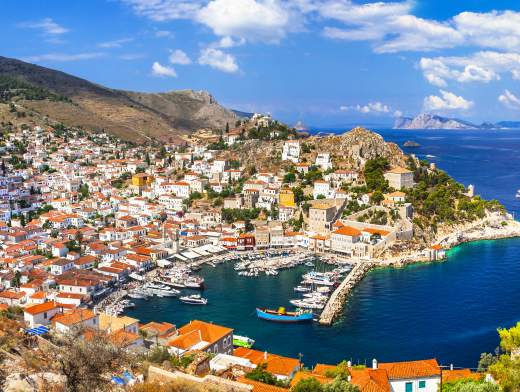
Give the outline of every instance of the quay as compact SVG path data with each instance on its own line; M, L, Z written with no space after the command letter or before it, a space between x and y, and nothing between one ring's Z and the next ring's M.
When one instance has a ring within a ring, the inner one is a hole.
M356 263L354 267L332 294L326 304L319 318L319 324L322 325L330 326L338 315L343 309L343 305L351 291L359 281L361 281L368 271L372 269L375 265L374 263L360 261Z

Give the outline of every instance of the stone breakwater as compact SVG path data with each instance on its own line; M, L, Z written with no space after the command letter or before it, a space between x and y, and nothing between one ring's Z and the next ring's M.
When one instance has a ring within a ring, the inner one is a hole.
M322 325L331 325L339 314L342 312L344 304L353 288L363 279L367 272L376 266L376 263L364 262L358 262L343 281L331 295L320 317L319 322Z

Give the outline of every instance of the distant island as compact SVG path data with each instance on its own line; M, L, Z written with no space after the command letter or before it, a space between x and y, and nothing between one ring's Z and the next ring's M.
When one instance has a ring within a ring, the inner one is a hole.
M443 117L438 115L422 113L414 117L400 117L395 120L393 129L433 129L456 130L464 130L509 129L520 129L520 121L502 121L495 123L485 122L479 125L467 121L454 118Z

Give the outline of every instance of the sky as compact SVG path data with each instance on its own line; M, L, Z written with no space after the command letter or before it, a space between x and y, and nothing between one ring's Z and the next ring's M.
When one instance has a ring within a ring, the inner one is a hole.
M309 126L333 127L349 124L392 124L395 117L431 113L478 122L508 120L520 120L520 0L415 0L401 1L331 0L92 0L86 1L2 0L1 12L8 16L0 26L0 54L60 70L112 88L137 91L158 92L182 89L208 90L222 105L238 110L268 113L290 124L300 121Z

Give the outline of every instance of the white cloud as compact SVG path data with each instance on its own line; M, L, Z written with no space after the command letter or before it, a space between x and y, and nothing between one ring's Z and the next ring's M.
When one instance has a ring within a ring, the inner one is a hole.
M233 38L229 36L225 36L220 39L214 46L216 47L223 48L229 48L244 45L245 43L245 39L241 38L237 39L233 39Z
M520 99L516 97L513 93L506 89L498 98L498 101L502 103L505 106L511 109L519 110L520 108Z
M500 80L500 74L509 73L513 79L520 79L520 54L514 53L506 53L490 51L480 51L469 56L451 57L422 58L419 63L419 68L422 70L425 77L431 84L441 87L445 87L450 79L459 82L482 82L486 83L495 80Z
M192 62L188 55L183 51L179 49L177 49L170 54L169 58L169 62L173 64L187 65L192 63Z
M239 68L234 57L230 54L224 52L218 49L212 48L207 48L202 50L199 58L198 63L202 65L208 65L213 68L217 69L224 72L231 73L237 72Z
M155 21L165 21L179 19L189 19L193 18L203 5L206 2L199 0L129 0L122 0L123 3L130 5L136 14L146 17Z
M287 32L293 28L295 23L291 18L291 13L289 9L283 6L281 2L277 0L212 0L197 13L197 20L212 29L215 35L225 37L236 37L252 41L277 42L286 36Z
M18 25L23 28L37 29L40 30L45 34L48 35L60 35L68 32L68 29L58 24L51 18L45 18L40 21L32 22L24 22Z
M465 99L461 96L458 96L453 93L444 90L440 90L441 96L431 95L424 99L423 107L425 111L431 111L435 112L439 111L460 110L465 110L469 109L473 106L473 102Z
M347 111L352 110L357 111L364 114L386 114L391 112L391 108L389 106L378 101L370 102L364 105L359 104L352 106L348 106L344 105L339 107L339 111Z
M158 62L154 62L152 66L152 75L162 77L177 77L177 73L173 67L165 66L162 65Z
M403 116L403 112L399 110L395 110L393 114L394 117L399 118L397 117L401 117Z
M122 47L125 43L133 42L133 38L124 38L120 39L103 42L98 44L98 47L103 48L118 48Z
M87 60L98 58L105 54L101 52L88 52L86 53L69 54L61 53L53 53L31 56L23 58L24 61L31 62L69 62Z
M483 47L506 50L518 50L520 47L520 12L508 11L493 11L486 13L463 12L452 18L457 29L463 33L469 43Z

